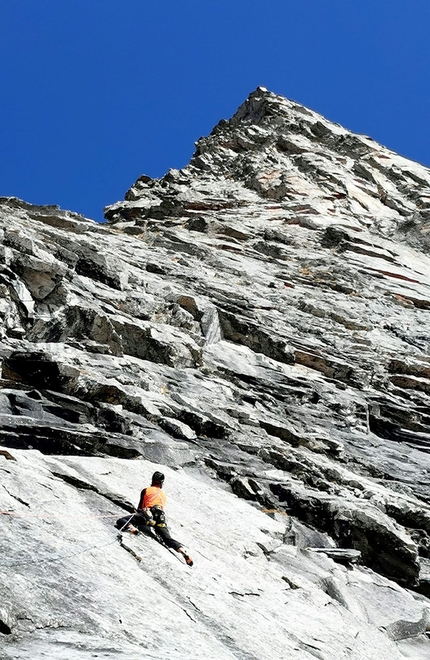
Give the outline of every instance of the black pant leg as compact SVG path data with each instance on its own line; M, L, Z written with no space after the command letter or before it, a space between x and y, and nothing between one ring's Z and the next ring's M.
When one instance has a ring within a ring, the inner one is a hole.
M161 527L160 528L157 524L154 528L156 534L160 537L167 547L171 548L177 551L183 544L177 541L171 537L169 530L167 526Z
M134 513L134 514L123 517L116 521L115 526L120 529L128 524L130 524L136 527L141 530L146 530L146 532L148 528L147 526L148 522L145 516L139 513Z
M128 524L133 524L133 516L129 515L121 518L116 521L115 526L117 529L121 529L127 525Z
M148 531L148 520L145 515L144 515L140 513L136 513L131 523L141 531L149 532Z

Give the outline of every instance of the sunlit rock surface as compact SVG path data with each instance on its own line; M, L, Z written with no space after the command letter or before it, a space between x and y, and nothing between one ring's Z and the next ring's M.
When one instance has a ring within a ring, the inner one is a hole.
M258 88L229 121L221 121L209 137L199 139L191 164L156 181L142 175L120 202L106 209L106 226L54 207L36 207L14 198L0 198L1 474L0 659L43 658L78 660L91 657L240 658L428 658L430 605L430 354L430 170L397 155L365 136L355 135L302 106ZM159 465L166 472L172 533L187 545L196 563L191 570L149 537L124 538L120 547L112 523L136 505L139 493Z

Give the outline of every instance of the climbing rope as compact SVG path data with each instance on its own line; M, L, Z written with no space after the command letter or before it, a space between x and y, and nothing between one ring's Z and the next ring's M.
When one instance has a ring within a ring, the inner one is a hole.
M34 518L38 519L47 520L58 518L64 518L64 514L36 514L20 513L9 511L0 511L0 515L4 515L13 517L26 518ZM66 518L73 518L75 519L92 517L95 518L116 518L118 514L68 514Z
M104 548L117 542L116 536L115 539L101 545L96 545L90 546L79 551L74 553L70 553L60 556L50 558L42 559L34 559L15 562L5 563L0 563L0 568L6 567L7 568L36 564L46 564L53 563L58 561L67 560L72 558L86 553L92 550L98 550Z
M47 564L70 559L77 556L82 555L93 550L99 550L113 544L118 542L118 536L123 529L127 526L135 514L133 513L128 519L115 536L115 539L109 541L101 545L93 545L78 551L74 553L70 553L55 557L43 559L33 559L7 563L0 563L0 568L6 567L7 568L36 564ZM8 512L1 511L0 514L8 515ZM112 517L111 515L109 516L100 516L103 517Z

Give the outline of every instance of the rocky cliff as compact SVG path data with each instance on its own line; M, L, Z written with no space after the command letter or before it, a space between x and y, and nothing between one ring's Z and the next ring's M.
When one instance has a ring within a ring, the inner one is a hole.
M98 658L218 658L425 659L430 651L430 447L430 170L389 151L366 136L356 135L296 103L258 87L229 121L221 121L207 138L201 138L187 168L169 171L160 181L142 175L119 202L106 209L107 224L101 225L56 207L37 207L13 198L0 198L1 469L0 658L69 659ZM196 564L191 570L150 538L116 540L113 521L137 505L138 494L158 465L165 471L172 532L189 546Z

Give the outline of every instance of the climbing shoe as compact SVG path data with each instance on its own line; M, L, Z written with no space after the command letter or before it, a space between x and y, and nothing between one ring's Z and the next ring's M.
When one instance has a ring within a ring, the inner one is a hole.
M188 566L193 566L193 562L191 558L183 548L179 548L178 551L181 555L182 554Z
M139 532L139 530L135 527L132 525L128 525L125 529L124 531L128 532L132 534L138 534Z

